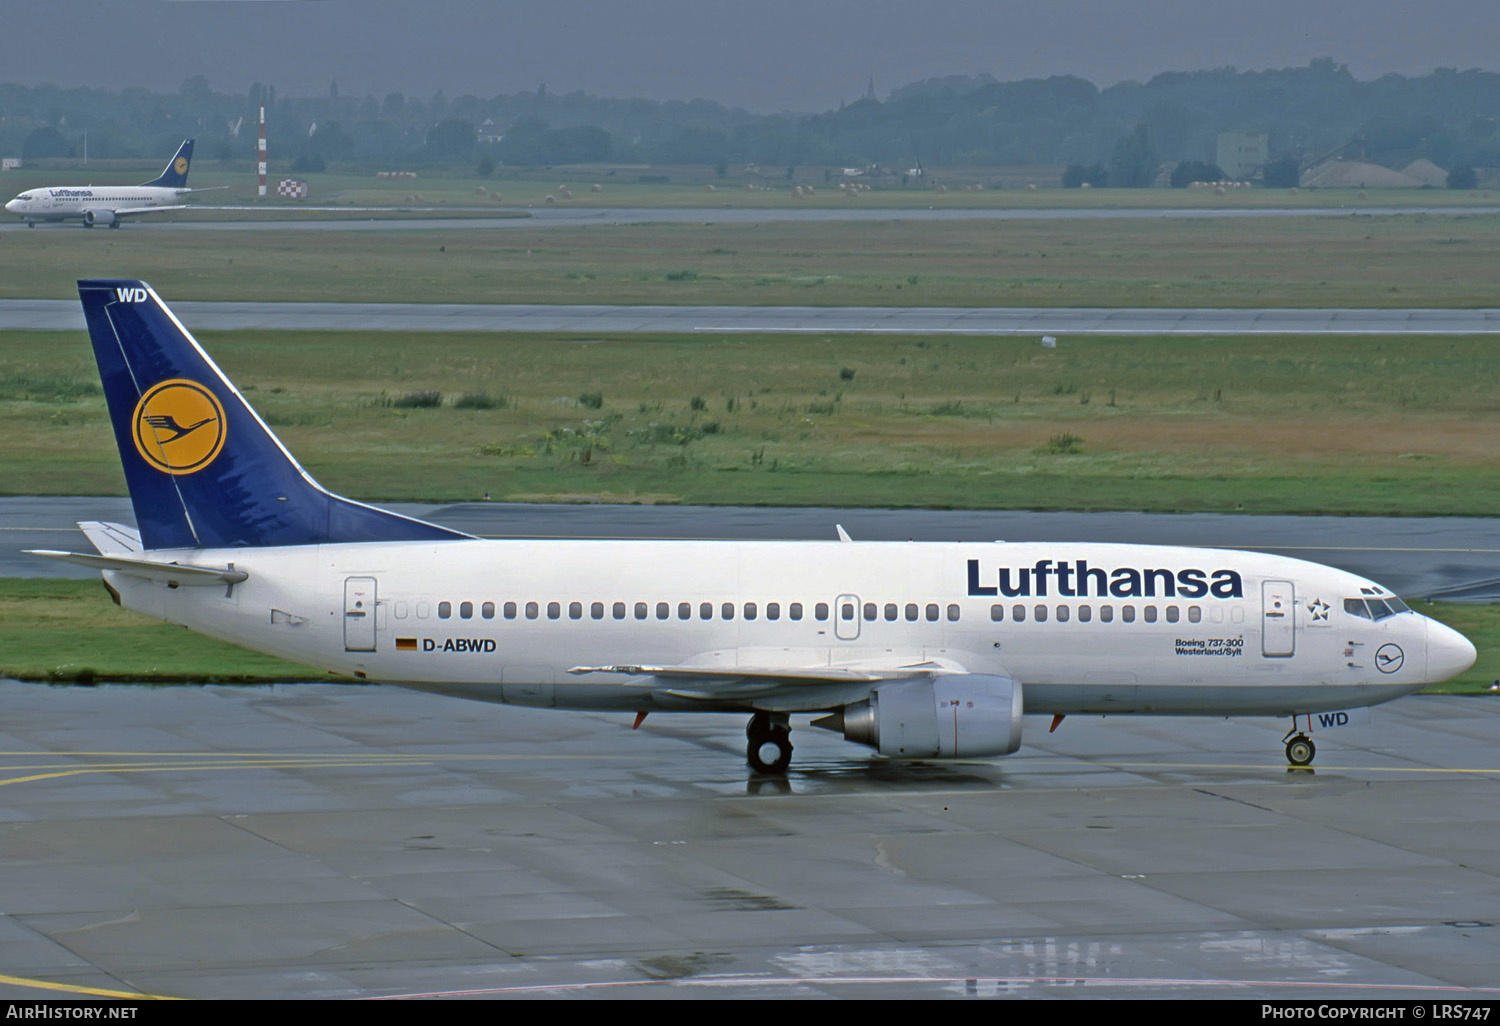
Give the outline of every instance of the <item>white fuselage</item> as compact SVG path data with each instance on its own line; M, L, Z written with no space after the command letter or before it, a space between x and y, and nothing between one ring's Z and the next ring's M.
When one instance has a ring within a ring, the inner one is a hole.
M113 213L117 211L139 211L152 208L180 205L191 190L187 188L143 186L118 186L50 187L27 190L6 204L6 211L30 221L55 221L84 218L86 214Z
M730 680L736 667L925 667L922 672L1008 675L1022 686L1027 713L1294 714L1372 705L1452 676L1472 663L1473 647L1455 632L1412 611L1357 616L1346 601L1390 596L1369 581L1335 568L1259 553L1168 547L1069 543L936 543L473 540L151 552L151 559L234 566L249 578L230 587L169 587L114 572L105 575L127 607L252 648L361 678L491 701L582 709L810 712L861 700L870 683L789 684L747 699L728 688L665 687L649 674L575 670L581 667L722 667Z

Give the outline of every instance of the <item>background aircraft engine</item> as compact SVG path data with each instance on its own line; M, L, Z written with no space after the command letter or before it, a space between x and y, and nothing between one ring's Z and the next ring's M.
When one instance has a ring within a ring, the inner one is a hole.
M82 217L83 225L89 228L96 226L113 226L117 219L114 211L107 210L85 210Z
M813 724L841 730L846 739L875 747L882 755L908 758L997 756L1016 752L1021 741L1022 689L1012 678L992 675L966 674L941 676L930 680L900 682L878 686L867 699Z

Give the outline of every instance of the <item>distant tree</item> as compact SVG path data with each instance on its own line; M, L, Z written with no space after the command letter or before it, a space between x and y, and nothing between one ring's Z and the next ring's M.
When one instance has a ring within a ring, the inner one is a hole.
M21 155L24 162L55 157L65 157L70 155L70 146L59 130L54 127L48 126L36 129L29 133L22 142Z
M326 170L326 163L320 155L314 154L305 154L296 158L291 165L291 171L298 173L320 173Z
M492 157L486 156L478 161L477 170L477 176L486 178L491 176L494 172L496 165L495 161Z
M1298 161L1291 157L1284 157L1268 162L1263 169L1263 181L1266 186L1272 188L1292 188L1298 186L1300 179L1300 166Z
M1085 183L1092 187L1101 187L1105 185L1108 179L1108 171L1102 163L1096 163L1092 165L1068 164L1063 174L1061 183L1064 188L1081 188Z
M1216 182L1224 180L1227 176L1217 164L1203 161L1181 161L1170 175L1170 185L1174 188L1184 188L1195 182Z
M1154 183L1158 167L1158 161L1150 142L1146 125L1142 122L1130 133L1121 137L1114 146L1109 164L1108 182L1111 187L1149 187Z
M1448 189L1472 190L1478 188L1478 179L1476 169L1471 165L1461 165L1450 171L1447 178L1447 185Z
M426 137L425 148L427 155L435 159L470 160L477 144L477 133L473 122L460 119L449 119L440 122L429 130Z

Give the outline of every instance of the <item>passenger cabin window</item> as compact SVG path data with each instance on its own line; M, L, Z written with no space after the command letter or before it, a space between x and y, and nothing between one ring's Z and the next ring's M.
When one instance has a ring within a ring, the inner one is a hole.
M799 602L792 602L789 607L789 618L794 621L800 621L803 616L803 605Z
M939 620L939 606L935 603L928 603L925 608L925 619L929 622L935 622Z
M553 601L548 603L547 612L548 618L554 620L558 619L561 614L561 607L559 602Z
M887 603L884 607L884 619L889 622L895 622L898 618L898 606L894 603Z
M1121 618L1122 622L1130 623L1135 621L1136 609L1132 606L1126 606L1121 608Z
M752 602L746 602L743 607L743 612L745 620L756 620L758 613L758 607L756 603Z
M678 608L678 619L683 621L690 620L692 616L692 607L690 602L680 602Z
M1004 618L1004 613L1003 606L999 604L993 604L991 607L991 616L992 622L1002 622Z
M496 607L494 601L485 601L481 607L481 614L484 619L495 619Z
M634 605L634 616L636 620L645 620L648 616L648 607L646 602L636 602Z
M1046 622L1048 618L1048 609L1047 605L1038 603L1034 607L1034 618L1036 622Z
M1068 622L1070 617L1070 610L1068 606L1064 605L1060 605L1056 611L1056 620L1059 622Z
M726 602L721 604L721 616L725 621L729 621L735 619L735 605L731 602Z
M604 618L605 612L605 608L603 603L599 601L595 601L591 603L590 610L591 618L595 620L600 620Z
M473 616L473 602L465 600L461 603L459 609L461 619L471 619Z
M512 620L516 618L517 612L517 604L513 601L506 601L503 607L503 614L505 619Z
M622 620L626 618L626 603L617 601L612 604L612 617L616 620Z
M1202 616L1201 608L1196 606L1188 607L1188 622L1197 623L1201 622Z
M919 608L917 604L913 603L908 603L905 607L905 619L909 622L916 622L919 618Z
M699 614L701 620L711 620L713 617L713 610L712 603L708 602L703 602L700 606Z
M766 607L766 618L774 622L780 618L780 604L775 602L769 602Z
M829 604L820 602L815 605L815 619L819 621L826 621L829 616Z
M441 601L438 605L438 617L441 619L447 619L451 617L451 603L447 601Z
M659 620L666 620L670 618L670 604L666 602L658 602L656 606L656 618Z
M525 609L525 614L527 619L532 620L537 619L539 615L539 607L538 603L534 601L526 602Z
M1092 607L1086 603L1078 607L1078 618L1079 622L1090 622L1092 619Z
M949 604L947 608L947 619L951 622L957 622L960 620L961 612L959 604Z
M569 603L569 615L570 619L577 620L582 618L583 612L582 602L574 601Z
M1145 621L1149 623L1156 623L1158 616L1157 606L1149 605L1144 608L1143 614Z
M1026 621L1026 609L1024 605L1020 604L1015 604L1012 610L1012 621L1019 623Z
M1114 611L1111 605L1106 604L1101 606L1099 610L1099 618L1100 622L1105 623L1113 622L1114 616Z

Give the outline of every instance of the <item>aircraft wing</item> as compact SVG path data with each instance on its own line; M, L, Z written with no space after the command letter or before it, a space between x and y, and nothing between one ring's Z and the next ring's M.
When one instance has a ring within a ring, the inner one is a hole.
M247 572L229 567L214 567L189 564L169 563L111 555L84 554L53 550L24 550L26 554L55 559L100 570L114 571L165 583L172 586L197 586L230 585L242 582L248 578Z
M841 704L860 699L879 683L964 671L951 662L920 659L906 663L823 665L661 665L627 664L571 667L569 674L611 673L644 678L638 683L642 688L675 698L711 701L776 697L783 700L776 703L790 710L822 708L830 703Z
M190 208L190 204L178 204L174 205L141 207L132 208L128 207L114 208L112 212L116 218L166 211L170 211Z

